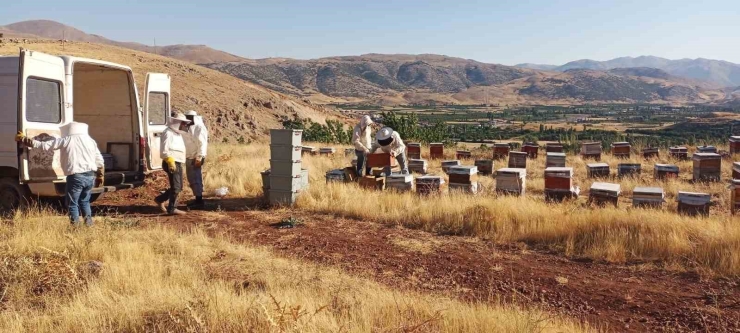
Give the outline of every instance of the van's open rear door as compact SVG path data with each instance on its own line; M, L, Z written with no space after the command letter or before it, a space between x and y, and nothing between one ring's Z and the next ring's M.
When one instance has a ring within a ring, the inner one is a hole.
M158 170L162 168L162 160L160 157L160 139L162 132L166 129L166 125L170 115L170 86L171 80L169 74L155 73L147 73L144 98L144 106L145 130L147 137L147 158L149 170Z
M21 49L19 65L18 118L18 130L24 133L29 137L42 141L61 136L60 127L64 122L65 65L62 58L29 50ZM44 152L39 149L25 149L19 149L19 179L21 183L30 182L42 182L62 179L64 175L60 165L59 152Z

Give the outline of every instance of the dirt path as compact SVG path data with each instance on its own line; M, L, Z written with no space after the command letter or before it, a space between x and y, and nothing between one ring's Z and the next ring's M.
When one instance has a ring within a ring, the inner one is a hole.
M717 279L705 280L692 273L673 273L642 264L618 265L566 258L555 253L527 249L522 245L515 244L504 246L468 237L439 236L406 228L286 210L245 210L245 201L219 202L223 210L208 212L196 212L180 219L166 217L148 218L146 223L160 223L181 230L200 228L214 235L224 235L236 241L267 246L286 256L339 267L350 273L370 278L395 288L440 293L467 300L490 302L504 301L537 306L585 320L596 326L615 331L683 331L740 332L740 287L737 280ZM145 204L121 206L107 200L101 208L151 217L159 216L154 208ZM274 225L289 217L294 217L304 222L299 227L280 230Z

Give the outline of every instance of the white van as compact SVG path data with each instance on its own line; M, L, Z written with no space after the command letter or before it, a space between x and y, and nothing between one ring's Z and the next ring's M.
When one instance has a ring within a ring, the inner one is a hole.
M67 56L54 56L21 48L20 56L0 57L0 208L7 209L19 206L31 197L64 197L65 179L60 164L58 150L54 153L20 147L13 139L18 130L40 141L61 135L60 127L73 121L88 123L90 136L95 139L101 152L107 160L104 185L93 190L95 200L101 193L142 186L146 171L161 169L159 154L159 137L164 130L170 113L170 78L168 74L147 73L143 108L139 102L139 97L132 70L127 66L103 61Z

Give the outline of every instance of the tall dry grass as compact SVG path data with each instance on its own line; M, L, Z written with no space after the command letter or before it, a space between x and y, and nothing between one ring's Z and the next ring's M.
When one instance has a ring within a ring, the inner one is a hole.
M334 269L276 257L264 250L231 243L226 239L209 237L197 230L190 233L182 233L159 227L137 227L141 221L124 218L102 218L94 228L70 229L64 217L53 217L44 211L18 215L0 225L0 332L350 332L408 332L412 331L465 332L579 332L588 331L588 327L535 310L525 310L517 307L462 303L454 300L392 290L367 280L348 276ZM103 266L90 265L90 261L99 261Z
M310 170L311 188L299 198L296 209L400 225L446 234L476 236L500 242L521 242L550 247L566 254L616 262L635 260L656 260L674 267L682 267L727 275L740 275L740 220L729 213L729 192L726 181L715 183L692 183L691 179L692 161L675 161L662 154L661 158L645 161L638 155L628 160L616 159L605 153L602 161L611 165L613 175L619 162L642 163L643 173L638 177L602 179L597 180L620 183L623 192L619 207L592 207L586 204L587 190L595 180L586 178L586 162L577 156L568 156L567 165L575 168L574 184L582 189L581 198L556 205L544 201L544 153L536 160L528 160L527 193L525 197L500 196L494 193L495 182L492 177L480 177L485 192L476 196L447 194L430 197L420 197L412 193L377 192L360 189L354 184L325 184L324 173L330 169L348 166L351 159L340 152L334 157L306 156L302 163ZM229 186L235 196L257 197L263 194L259 171L269 168L269 145L250 145L245 146L215 146L213 154L227 163L211 164L206 171L206 185L210 188ZM711 193L714 205L710 217L689 217L678 215L675 200L678 190ZM665 189L667 202L662 209L632 208L630 198L632 189L637 186L659 186ZM681 179L656 182L653 178L654 163L674 163L681 168ZM731 178L731 163L723 161L723 180ZM430 161L430 172L441 174L440 161ZM505 167L505 161L496 161L496 168ZM477 156L485 156L489 151L476 151Z

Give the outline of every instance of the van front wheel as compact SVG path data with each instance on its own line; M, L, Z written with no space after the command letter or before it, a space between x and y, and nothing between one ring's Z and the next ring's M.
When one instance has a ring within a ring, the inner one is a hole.
M0 178L0 211L4 212L8 212L18 208L24 207L28 204L30 197L30 192L27 186L19 183L17 178L5 177Z

